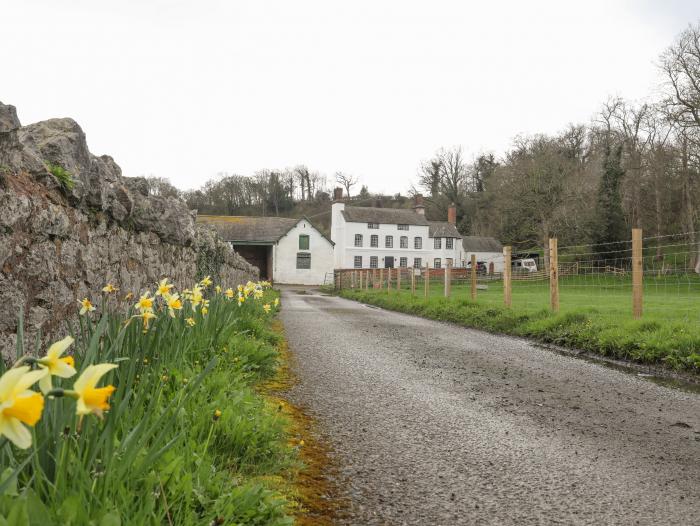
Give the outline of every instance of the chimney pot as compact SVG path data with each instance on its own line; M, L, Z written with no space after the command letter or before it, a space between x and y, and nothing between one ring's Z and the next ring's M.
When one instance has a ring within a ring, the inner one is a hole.
M447 217L448 222L454 225L456 225L456 205L452 202L448 209L448 219Z
M425 215L425 207L423 203L423 198L422 194L416 194L414 198L414 200L415 204L413 208L415 212L421 215Z

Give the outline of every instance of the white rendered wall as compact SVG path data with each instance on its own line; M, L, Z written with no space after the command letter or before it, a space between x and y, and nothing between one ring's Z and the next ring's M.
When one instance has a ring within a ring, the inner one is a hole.
M305 219L301 219L289 232L278 241L277 245L273 247L273 278L276 283L287 284L319 285L323 284L327 273L332 273L334 268L334 251L331 243ZM311 256L311 269L296 269L296 262L297 252L309 252ZM299 238L301 234L309 236L309 250L299 250Z
M502 252L465 252L465 259L468 264L470 262L472 253L476 255L477 262L482 261L484 262L488 271L490 263L493 262L494 266L494 272L499 273L503 272L504 266L504 258Z

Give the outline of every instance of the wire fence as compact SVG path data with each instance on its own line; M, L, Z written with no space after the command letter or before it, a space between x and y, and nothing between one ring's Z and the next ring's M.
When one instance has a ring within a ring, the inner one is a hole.
M465 266L437 269L433 268L337 269L334 274L335 289L348 288L407 295L425 299L444 297L463 299L486 305L514 307L525 311L550 310L560 312L588 311L633 318L678 321L700 325L700 234L693 232L643 238L637 229L628 241L595 245L557 246L556 239L551 240L549 250L534 249L517 253L538 254L537 258L513 257L511 247L504 247L504 254L475 261L473 273L470 260Z

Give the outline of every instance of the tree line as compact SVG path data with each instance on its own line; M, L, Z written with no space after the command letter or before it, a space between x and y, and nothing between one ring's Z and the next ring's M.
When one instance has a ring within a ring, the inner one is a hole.
M572 124L556 135L540 134L518 137L511 148L499 158L489 153L467 161L461 148L442 149L419 167L418 187L412 190L426 193L429 215L443 219L450 202L457 205L460 231L476 235L490 235L514 246L546 248L549 237L558 237L561 245L606 244L608 253L614 252L615 243L629 240L630 228L643 228L646 237L687 232L691 243L698 244L696 233L700 200L700 24L689 26L661 56L659 61L662 95L642 103L614 97L603 103L590 124Z

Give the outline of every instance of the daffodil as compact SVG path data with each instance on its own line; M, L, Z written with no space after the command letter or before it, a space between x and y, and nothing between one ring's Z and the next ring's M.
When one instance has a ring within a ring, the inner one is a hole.
M190 317L185 320L185 321L190 327L194 326L196 323L196 321L191 317Z
M60 357L75 340L70 336L68 336L63 339L52 344L49 348L45 357L37 360L39 367L46 370L49 373L42 377L39 383L39 387L44 394L48 393L52 388L52 376L57 376L61 378L69 378L75 375L74 360L72 356Z
M23 366L8 370L0 379L0 435L4 435L19 448L25 449L31 446L33 436L25 426L33 427L41 417L44 406L44 397L39 393L28 388L49 373L44 369L30 372L30 367Z
M215 288L216 293L219 294L220 294L222 290L221 286L217 285Z
M120 290L110 283L108 283L102 288L102 292L109 294L110 293L115 293L119 291L117 290Z
M142 318L143 322L143 329L145 333L148 329L149 325L151 319L156 319L156 315L151 311L145 310L138 316Z
M255 289L254 292L254 298L257 299L262 299L263 295L263 290L261 289Z
M199 285L195 285L192 290L189 298L192 305L192 309L196 311L197 307L201 304L203 300L202 289Z
M87 367L76 381L72 391L66 391L66 395L71 396L77 399L76 414L81 415L95 414L99 417L103 417L103 411L109 409L108 399L116 389L112 384L101 388L95 387L103 376L118 365L114 364L104 363L102 364L92 365Z
M87 297L82 300L78 300L78 302L81 306L81 308L79 312L80 315L85 315L85 314L95 310L95 308Z
M124 301L128 301L132 299L133 297L133 292L128 292L124 297Z
M233 299L233 298L235 294L232 288L227 288L224 294L228 299Z
M274 306L277 307L279 306L279 298L275 298L273 302Z
M264 306L263 304L263 310L266 312L264 313L269 313L271 309L271 308L270 304L265 304Z
M212 283L210 276L206 276L200 281L200 285L205 288L211 285Z
M237 301L239 307L243 304L245 300L245 296L239 293Z
M215 421L219 420L222 415L222 414L221 410L217 409L214 412L213 416L213 420Z
M152 312L153 308L153 299L150 295L150 292L147 291L141 296L139 300L134 306L137 309L142 313L148 311Z
M169 295L165 296L168 309L170 317L175 317L175 310L181 310L183 307L183 305L178 294L172 294L174 295L167 294Z
M169 284L167 278L163 278L159 283L155 294L157 296L164 296L170 293L170 291L174 286L173 284Z

